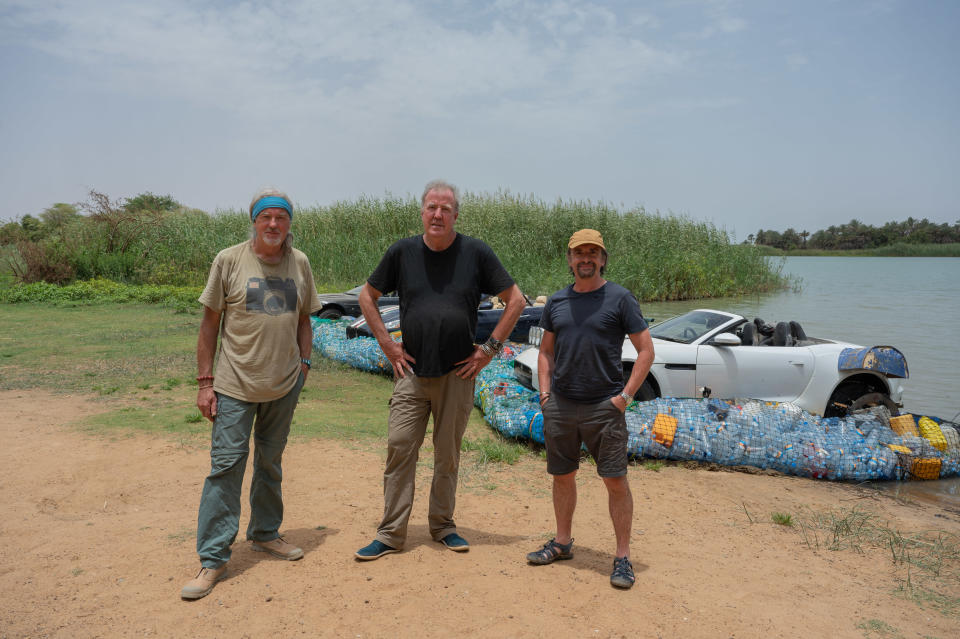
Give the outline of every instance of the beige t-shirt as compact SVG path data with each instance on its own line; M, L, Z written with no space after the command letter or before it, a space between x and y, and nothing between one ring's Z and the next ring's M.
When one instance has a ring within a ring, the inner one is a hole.
M214 260L206 286L198 300L205 306L222 313L220 344L214 383L215 391L246 402L263 402L275 400L287 394L296 384L300 371L300 353L297 341L297 328L300 315L310 313L321 308L308 258L296 248L285 255L279 264L266 264L258 258L248 241L220 251Z

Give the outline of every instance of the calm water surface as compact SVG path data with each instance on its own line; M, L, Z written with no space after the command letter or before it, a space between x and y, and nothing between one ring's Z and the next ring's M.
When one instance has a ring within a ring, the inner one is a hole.
M770 323L793 320L799 322L809 336L843 340L864 346L892 345L906 355L910 373L903 396L904 411L935 416L950 420L960 419L960 376L957 366L960 345L960 258L913 258L791 257L784 261L783 272L802 280L801 290L747 298L721 298L688 302L648 303L643 305L644 315L659 320L696 308L709 307L740 313L750 319L760 317ZM906 482L888 485L888 489L899 491L903 496L947 502L960 508L960 479L931 482Z

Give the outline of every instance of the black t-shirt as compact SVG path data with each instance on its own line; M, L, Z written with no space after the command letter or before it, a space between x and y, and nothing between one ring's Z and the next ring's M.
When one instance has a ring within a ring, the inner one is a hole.
M483 293L499 293L513 286L514 282L490 247L478 239L458 234L451 246L442 251L432 251L419 235L402 239L390 246L367 282L380 292L397 290L400 301L400 325L405 350L417 360L413 368L416 375L423 377L439 377L453 369L455 363L468 357L473 350L477 321L477 308Z
M540 327L555 334L554 367L550 390L575 402L594 403L613 397L623 389L622 347L625 336L646 330L647 326L636 299L629 290L612 282L607 282L597 290L578 294L571 285L553 294L547 301L541 318Z

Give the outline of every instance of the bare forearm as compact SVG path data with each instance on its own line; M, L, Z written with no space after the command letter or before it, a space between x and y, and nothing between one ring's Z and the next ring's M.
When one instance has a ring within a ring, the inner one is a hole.
M197 349L197 367L199 376L207 376L212 375L213 369L213 364L219 330L220 318L220 314L205 307L198 336Z
M509 337L525 305L525 300L522 293L515 284L513 287L504 292L499 295L505 302L505 308L493 331L490 336L498 341L503 342Z
M637 357L624 389L625 394L626 393L633 397L642 385L648 374L655 357L654 347L648 331L630 335L629 337L637 352Z
M552 373L555 365L554 354L555 334L548 331L544 331L541 340L538 357L538 382L541 395L545 393L549 393L552 385Z
M301 359L310 359L312 348L312 342L313 334L311 324L308 315L301 315L299 320L297 340Z
M389 334L385 326L379 311L377 300L380 296L380 292L366 284L359 295L358 300L363 316L371 332L380 344L390 341Z
M638 361L634 366L624 388L624 392L632 397L635 396L637 392L642 385L649 371L649 362L645 367Z

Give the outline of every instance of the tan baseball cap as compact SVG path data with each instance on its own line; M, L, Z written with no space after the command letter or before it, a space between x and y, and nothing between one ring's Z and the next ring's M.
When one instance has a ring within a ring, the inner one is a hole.
M568 243L568 248L571 249L584 244L594 244L606 251L601 234L597 231L593 229L581 229L572 235Z

